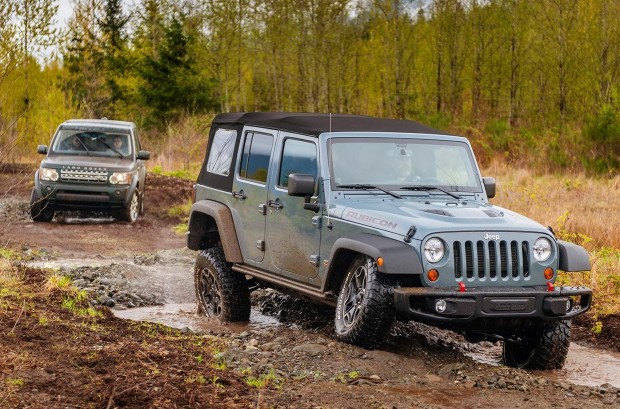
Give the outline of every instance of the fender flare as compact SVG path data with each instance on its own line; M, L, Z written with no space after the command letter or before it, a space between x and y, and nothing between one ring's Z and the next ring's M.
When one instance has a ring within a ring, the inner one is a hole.
M333 261L338 256L338 252L345 250L350 250L358 253L365 254L375 259L381 257L384 261L382 266L378 266L379 271L386 274L423 274L423 267L421 261L413 247L403 242L385 237L369 234L360 234L347 238L341 238L337 239L332 248L329 260ZM330 263L330 274L332 269L333 263Z
M557 241L558 247L559 269L563 271L570 272L588 271L591 270L591 266L589 254L583 247L566 241L559 240Z
M243 259L239 244L233 219L230 210L226 205L210 200L202 200L193 204L191 210L188 224L187 243L187 247L192 250L200 250L204 249L202 244L205 237L210 231L215 231L219 232L219 237L227 261L241 263Z

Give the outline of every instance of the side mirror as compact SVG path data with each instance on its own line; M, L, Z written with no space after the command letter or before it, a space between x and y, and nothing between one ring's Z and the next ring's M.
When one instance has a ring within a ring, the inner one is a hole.
M142 160L149 160L150 158L150 153L149 151L141 150L138 152L137 159Z
M37 150L38 154L46 154L48 153L48 149L47 145L38 145L38 146Z
M314 194L315 184L314 177L308 174L303 174L291 173L288 177L288 195L293 196L300 197L311 196Z
M314 192L315 181L313 176L308 174L300 174L290 173L288 179L288 194L291 196L304 197L304 209L313 211L317 214L322 206L318 203L310 203L310 199Z
M495 197L496 191L496 182L495 178L491 177L482 177L485 190L489 199Z

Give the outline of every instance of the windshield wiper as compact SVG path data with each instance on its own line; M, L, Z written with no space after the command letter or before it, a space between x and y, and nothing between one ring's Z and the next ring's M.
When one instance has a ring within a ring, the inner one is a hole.
M445 190L437 186L427 185L417 185L413 186L404 186L399 189L405 190L416 191L423 191L438 190L458 200L462 199L461 198L460 196L451 192Z
M82 140L82 139L78 137L79 138L77 138L79 142L82 146L86 152L88 156L91 156L91 154L86 145Z
M336 188L349 189L354 189L369 190L374 189L379 190L398 199L402 199L402 196L399 195L395 193L389 191L380 187L368 184L345 184L341 185L336 185Z

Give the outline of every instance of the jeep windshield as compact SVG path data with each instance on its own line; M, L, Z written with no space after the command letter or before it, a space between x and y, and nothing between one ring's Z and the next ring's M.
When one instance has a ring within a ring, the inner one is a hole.
M469 146L463 142L454 141L402 138L355 137L357 138L333 138L329 147L330 153L330 172L332 189L345 189L355 185L370 185L389 190L398 190L404 188L411 191L436 191L451 194L448 192L481 192L482 189L478 180L476 166Z
M87 129L67 129L61 128L55 135L51 149L51 153L66 155L84 155L106 157L127 157L131 155L132 151L131 141L129 131L118 129L112 129L108 128L104 129L91 128Z

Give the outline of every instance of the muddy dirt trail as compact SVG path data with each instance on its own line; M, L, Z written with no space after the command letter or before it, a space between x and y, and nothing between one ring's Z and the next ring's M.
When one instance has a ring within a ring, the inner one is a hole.
M159 192L150 192L157 200L147 207L147 214L134 225L119 222L105 215L81 214L58 215L52 223L33 223L28 216L28 186L13 189L0 200L1 238L5 246L21 251L28 259L28 266L54 268L72 277L76 286L89 292L93 303L107 306L119 317L130 320L149 321L221 338L228 346L213 359L230 369L242 372L248 370L270 375L278 387L275 394L265 397L265 407L333 407L508 408L577 408L587 406L594 408L620 408L620 353L573 344L566 368L560 371L534 372L503 367L500 362L501 348L493 343L469 344L459 335L414 323L396 325L383 348L372 351L337 342L332 335L332 310L264 289L253 292L251 321L246 325L224 325L196 314L192 281L194 253L184 248L184 239L171 230L178 220L156 217L165 213L164 208L186 200L190 182L163 180L158 181Z

